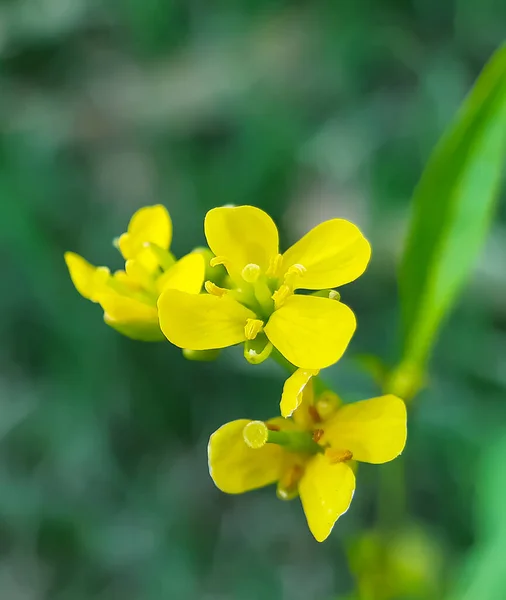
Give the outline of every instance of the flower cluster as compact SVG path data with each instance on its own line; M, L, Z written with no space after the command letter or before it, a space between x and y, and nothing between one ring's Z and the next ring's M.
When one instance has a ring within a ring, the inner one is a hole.
M131 338L147 341L166 339L187 352L207 352L243 343L245 359L255 365L271 357L287 365L292 374L285 382L280 403L281 416L265 422L242 419L226 424L211 436L208 449L210 474L218 488L227 493L240 493L277 482L277 496L285 500L300 496L310 530L318 541L325 540L338 518L348 509L355 489L354 461L385 463L402 453L406 439L406 410L402 399L389 395L345 405L319 381L319 371L336 363L345 351L356 329L355 316L334 288L352 282L364 272L370 259L370 245L356 226L346 220L333 219L316 226L285 252L280 254L278 230L270 217L258 208L246 206L214 208L206 214L204 230L212 259L206 264L203 251L194 251L177 261L169 251L173 228L166 209L159 205L140 209L132 218L127 231L115 241L125 261L125 269L112 274L106 267L94 267L76 254L68 252L65 257L73 283L82 296L101 305L106 323ZM219 280L205 279L206 270L219 265L226 269L226 275Z
M131 218L127 231L113 241L125 260L125 268L112 274L107 267L94 267L82 257L72 252L65 252L65 260L72 280L77 290L83 297L101 305L104 312L104 321L124 335L141 341L156 341L165 339L160 329L157 308L157 302L161 293L168 289L174 289L189 294L197 294L201 291L205 275L205 263L202 255L198 253L190 253L177 261L169 251L172 238L172 222L166 209L161 204L139 209Z

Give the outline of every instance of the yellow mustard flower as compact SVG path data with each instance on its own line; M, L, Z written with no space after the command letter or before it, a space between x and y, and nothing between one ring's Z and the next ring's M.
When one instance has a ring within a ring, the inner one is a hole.
M357 461L379 464L394 460L404 449L407 433L405 403L396 396L388 395L340 406L335 395L323 393L314 403L311 383L304 388L303 401L290 419L276 418L265 422L242 419L225 424L211 436L208 448L209 470L215 485L224 492L232 494L242 493L277 482L277 497L288 500L299 495L310 530L317 541L322 542L329 536L337 519L348 510L355 490L355 475L349 461Z
M352 310L339 301L339 294L331 289L353 281L364 272L370 257L370 245L355 225L343 219L333 219L317 225L283 254L279 254L278 231L273 221L264 211L252 206L214 208L205 217L205 234L211 251L216 255L211 264L223 264L229 273L230 289L218 287L209 281L205 285L208 294L193 296L178 290L167 290L160 296L158 304L161 329L169 340L177 346L197 350L209 350L247 342L246 358L250 349L254 356L266 356L273 346L292 364L308 369L320 369L335 363L343 354L355 330L356 322ZM250 347L257 338L265 342L265 348L257 355ZM316 291L325 290L321 296L294 293L301 289Z
M84 297L101 305L104 312L104 321L123 334L134 339L146 341L156 341L165 339L159 327L157 301L160 294L167 289L175 289L190 294L199 294L204 280L205 263L201 253L191 253L176 261L169 251L172 235L172 222L166 208L161 205L142 207L131 218L127 232L123 233L115 242L125 260L125 269L111 274L107 267L95 267L79 255L72 252L66 252L64 256L72 280L78 292Z

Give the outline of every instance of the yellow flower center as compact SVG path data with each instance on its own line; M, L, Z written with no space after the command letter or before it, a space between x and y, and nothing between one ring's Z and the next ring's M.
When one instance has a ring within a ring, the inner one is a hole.
M294 293L297 282L298 279L302 277L307 270L302 264L293 264L286 272L283 280L283 284L273 293L272 298L274 300L275 308L276 309L280 308L289 296L290 296Z

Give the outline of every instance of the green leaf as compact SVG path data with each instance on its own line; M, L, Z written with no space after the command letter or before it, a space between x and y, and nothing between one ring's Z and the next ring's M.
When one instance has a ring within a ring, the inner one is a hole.
M504 458L506 454L506 434L502 433L483 450L483 455L476 473L476 491L474 502L476 540L454 585L454 592L447 597L451 600L497 600L505 597L506 583L506 572L504 568L504 557L506 553L506 513L504 509L504 500L506 493L506 482L504 476Z
M453 122L436 147L422 176L413 198L414 210L400 272L400 290L404 338L404 362L424 366L442 320L452 307L468 276L488 230L497 193L506 147L506 45L493 54Z

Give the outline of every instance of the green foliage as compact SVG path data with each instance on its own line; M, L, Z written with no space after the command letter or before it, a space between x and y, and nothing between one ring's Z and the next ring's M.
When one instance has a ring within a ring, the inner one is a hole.
M452 125L437 146L426 167L413 199L414 211L400 273L400 287L404 337L404 359L423 368L440 324L461 292L488 230L494 204L497 197L498 185L505 162L506 138L506 47L502 47L493 57L482 73Z
M473 600L477 597L481 600L498 600L502 598L506 589L506 572L504 568L504 557L506 553L506 512L504 508L504 499L506 495L506 482L504 476L504 463L506 455L506 436L502 433L493 438L483 454L477 488L477 542L465 563L455 592L450 596L450 600Z

